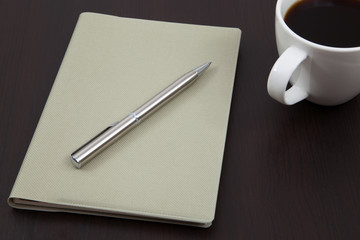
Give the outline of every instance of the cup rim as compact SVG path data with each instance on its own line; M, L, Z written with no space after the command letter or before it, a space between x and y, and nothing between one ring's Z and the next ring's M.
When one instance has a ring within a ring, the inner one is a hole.
M289 33L296 39L304 44L316 49L329 51L334 52L349 52L360 51L360 46L358 47L335 47L318 44L308 40L302 37L293 31L285 22L283 17L281 13L281 8L283 1L284 0L278 0L276 6L276 18L278 18L279 22L282 26ZM288 11L288 10L289 9L285 10Z

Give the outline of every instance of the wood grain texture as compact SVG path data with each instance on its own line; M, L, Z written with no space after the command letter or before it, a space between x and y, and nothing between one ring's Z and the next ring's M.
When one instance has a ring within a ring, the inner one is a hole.
M0 0L0 239L360 239L360 108L360 97L356 98L345 104L335 107L322 107L305 101L291 107L280 105L269 97L266 90L267 76L277 57L274 29L274 18L275 0L171 1L161 0L135 1L101 0L46 1L14 0L10 1ZM90 11L127 17L176 22L233 27L243 30L238 63L215 220L211 229L202 229L174 225L70 214L15 210L10 208L6 202L40 116L80 13Z

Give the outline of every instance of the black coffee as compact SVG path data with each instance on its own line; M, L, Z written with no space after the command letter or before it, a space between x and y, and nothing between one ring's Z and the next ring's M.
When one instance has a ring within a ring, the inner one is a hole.
M335 47L360 47L360 0L301 0L294 4L287 12L284 19L287 25L296 33L302 37L310 41L323 45Z

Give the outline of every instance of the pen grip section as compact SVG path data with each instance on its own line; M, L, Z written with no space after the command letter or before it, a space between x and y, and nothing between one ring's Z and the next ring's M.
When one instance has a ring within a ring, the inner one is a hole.
M133 114L137 116L138 121L150 115L167 103L180 93L187 88L193 83L194 83L198 76L197 72L193 71L186 74L181 77L171 84L145 103L135 110Z

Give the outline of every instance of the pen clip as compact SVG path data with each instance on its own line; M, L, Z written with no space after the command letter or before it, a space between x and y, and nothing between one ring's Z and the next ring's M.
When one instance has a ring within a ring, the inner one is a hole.
M93 142L102 135L117 124L120 123L117 121L111 124L106 128L99 133L88 141L75 151L71 154L72 159L72 163L78 168L80 168L89 160L83 157L83 156L88 154L86 148L87 146Z

